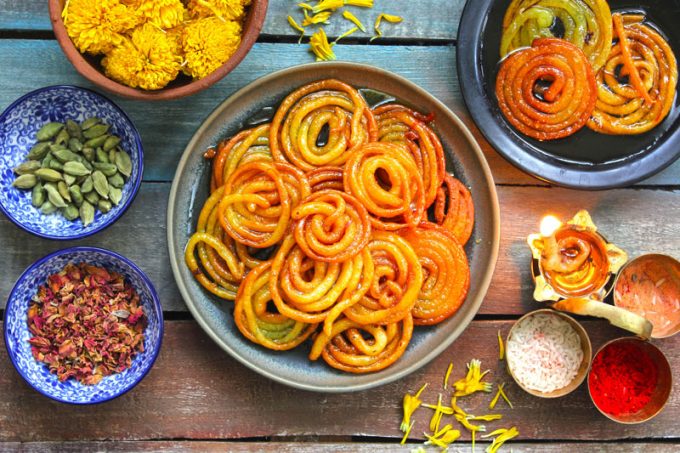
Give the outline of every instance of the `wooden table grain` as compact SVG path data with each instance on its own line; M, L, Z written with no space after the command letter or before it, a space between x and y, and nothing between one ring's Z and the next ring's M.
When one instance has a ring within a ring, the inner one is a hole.
M114 226L93 237L65 243L36 239L0 217L0 312L15 280L30 263L52 251L76 244L105 246L133 259L151 278L159 291L166 316L164 345L155 367L137 388L114 401L86 408L55 403L30 389L12 367L4 348L0 345L0 450L47 451L207 451L358 452L409 451L421 444L430 413L425 408L416 412L414 433L406 446L399 447L402 394L429 383L423 399L435 403L448 363L454 362L453 378L462 376L467 361L479 357L495 382L505 382L515 409L499 406L504 419L492 426L517 426L521 434L512 447L513 451L663 452L680 450L680 390L676 388L663 413L646 425L620 426L600 416L590 402L585 385L567 397L552 401L530 397L514 385L497 356L496 332L506 333L515 319L540 305L533 301L525 239L547 211L566 218L581 208L588 209L609 239L634 255L660 251L680 258L680 162L631 188L596 192L581 192L555 187L521 172L502 159L480 135L464 108L456 74L456 32L465 0L375 0L375 10L359 12L369 25L381 11L401 14L405 22L383 27L386 38L369 43L367 38L348 39L334 48L339 59L373 64L407 77L439 98L464 119L478 139L492 168L501 204L502 236L500 254L492 285L477 317L463 335L433 362L405 379L370 391L331 396L292 389L270 381L244 367L217 347L192 319L176 287L169 266L165 226L166 202L178 157L203 119L224 99L244 85L271 71L314 60L285 19L297 8L292 0L272 0L261 38L238 68L212 88L190 98L158 104L114 98L131 117L142 134L146 157L143 187L131 208ZM45 0L0 0L0 111L27 91L53 84L91 85L76 73L53 38ZM595 347L624 333L598 320L583 320ZM680 337L656 342L669 357L675 374L680 376ZM477 395L460 404L473 413L484 412L489 396ZM326 29L331 38L343 32L346 24L336 21ZM469 436L465 433L454 451L470 451Z

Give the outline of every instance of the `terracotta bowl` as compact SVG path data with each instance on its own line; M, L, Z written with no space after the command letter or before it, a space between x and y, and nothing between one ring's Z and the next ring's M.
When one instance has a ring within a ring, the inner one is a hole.
M673 385L672 373L670 365L663 353L655 346L651 343L636 337L623 337L611 341L602 346L597 352L594 357L595 358L606 348L615 343L630 343L635 345L639 348L641 353L648 355L655 364L658 370L658 382L656 388L652 394L651 399L647 405L635 413L616 416L603 411L595 402L590 391L590 382L591 372L588 373L588 390L591 400L597 409L605 416L611 420L623 424L636 424L645 422L650 420L660 413L665 406L670 395Z
M564 396L570 393L580 386L586 377L590 366L592 354L592 348L590 340L587 333L580 323L573 318L563 313L550 309L541 309L527 313L521 317L513 326L508 334L506 341L506 346L516 331L516 326L526 319L540 314L557 317L568 322L576 332L580 338L581 346L583 354L583 358L576 375L569 384L561 388L548 392L543 392L525 387L517 378L514 373L507 356L507 347L506 350L506 362L508 371L518 386L528 393L535 396L543 398L556 398Z
M249 8L243 28L243 34L240 46L228 61L211 74L202 79L193 81L187 77L185 81L181 80L176 80L170 83L166 88L158 90L145 90L128 87L107 77L94 57L85 56L78 51L68 35L61 16L65 0L48 0L50 19L58 42L69 60L81 75L96 85L111 92L124 97L141 100L166 100L180 98L194 94L211 86L220 80L235 68L243 59L256 41L262 28L266 14L268 4L268 0L253 0Z

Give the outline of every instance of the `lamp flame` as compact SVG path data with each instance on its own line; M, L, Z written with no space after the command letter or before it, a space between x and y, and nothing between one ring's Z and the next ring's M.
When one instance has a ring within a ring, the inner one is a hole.
M543 218L540 225L540 234L544 237L548 237L552 236L555 231L562 225L562 222L554 216L548 215Z

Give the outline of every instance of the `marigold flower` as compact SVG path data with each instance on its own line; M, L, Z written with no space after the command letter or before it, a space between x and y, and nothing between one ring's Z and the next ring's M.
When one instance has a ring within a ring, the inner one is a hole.
M183 70L186 74L198 79L205 77L213 72L227 61L235 52L238 48L241 40L241 27L239 23L231 20L223 20L214 16L196 20L186 25L183 31L182 44L185 55L185 64Z
M138 8L139 14L155 25L162 28L172 28L177 26L183 22L187 12L181 0L142 0Z
M191 16L195 18L203 18L215 16L223 20L239 21L244 15L245 9L251 2L251 0L189 0L188 6Z
M411 416L415 411L422 403L420 399L420 395L427 386L427 383L425 383L414 396L408 393L404 395L403 402L403 418L400 427L400 431L406 432L411 424L410 419Z
M468 372L465 378L461 379L454 384L455 396L466 396L479 391L491 392L493 384L480 381L484 378L483 377L490 371L481 372L481 361L474 359L468 364Z
M106 53L124 40L123 33L136 27L139 21L137 14L117 0L68 0L65 4L62 14L67 33L80 52L88 52L94 54Z
M111 50L102 61L106 76L134 88L138 87L147 90L154 90L163 88L178 75L182 64L182 58L178 51L178 45L175 39L152 24L147 23L133 30L130 39L124 39L122 43Z
M328 41L325 31L321 28L311 36L310 41L310 50L317 56L316 61L329 60L335 60L336 57L332 49L332 45Z

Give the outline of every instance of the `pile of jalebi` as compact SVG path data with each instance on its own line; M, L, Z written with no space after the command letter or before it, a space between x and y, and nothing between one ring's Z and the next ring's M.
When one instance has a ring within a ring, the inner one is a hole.
M553 140L571 135L586 125L594 131L607 134L628 135L646 133L663 121L670 111L675 97L678 76L676 59L669 45L652 24L645 23L644 15L628 13L612 14L606 0L513 0L505 14L500 52L502 60L496 83L496 91L500 109L509 122L523 134L539 140Z
M442 144L430 125L432 118L395 103L371 109L359 91L341 81L329 79L307 84L285 97L270 123L242 131L205 155L212 160L211 194L201 210L196 229L186 246L185 261L200 284L221 299L234 300L234 320L240 332L251 341L273 350L290 350L312 337L311 361L322 357L331 367L354 373L374 372L388 367L403 354L410 341L414 325L433 325L453 316L465 300L470 283L470 270L463 247L473 233L474 209L470 191L452 175L446 173Z

